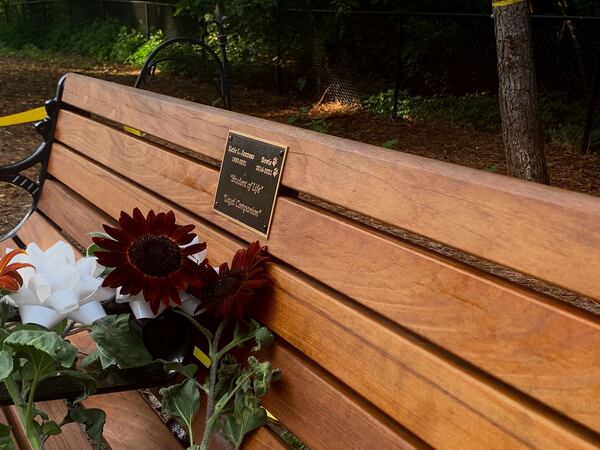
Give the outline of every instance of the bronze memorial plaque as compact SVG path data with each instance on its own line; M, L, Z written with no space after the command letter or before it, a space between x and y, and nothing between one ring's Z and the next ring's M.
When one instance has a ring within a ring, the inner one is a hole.
M272 217L287 150L287 147L268 142L234 132L230 132L228 138L220 173L214 204L214 210L239 224L251 229L263 237L268 237Z

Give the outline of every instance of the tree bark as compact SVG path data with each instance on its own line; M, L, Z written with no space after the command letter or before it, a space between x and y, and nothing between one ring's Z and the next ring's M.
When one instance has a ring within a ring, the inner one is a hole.
M516 3L493 7L497 49L499 84L499 99L502 122L502 131L507 163L508 174L515 177L546 184L550 183L544 153L544 143L538 109L537 86L534 63L528 2L522 1Z

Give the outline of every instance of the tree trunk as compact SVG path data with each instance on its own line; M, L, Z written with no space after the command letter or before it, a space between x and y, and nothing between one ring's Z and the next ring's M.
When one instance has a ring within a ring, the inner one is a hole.
M550 184L544 153L544 143L538 110L537 87L531 38L530 20L527 2L517 0L516 3L501 1L493 2L498 64L499 86L499 99L502 122L503 138L509 175L520 178L546 184Z

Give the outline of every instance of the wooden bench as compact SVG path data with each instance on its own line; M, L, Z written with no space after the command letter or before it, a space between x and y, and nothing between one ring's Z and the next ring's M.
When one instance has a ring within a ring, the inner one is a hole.
M272 299L257 316L279 336L268 357L285 375L265 400L265 406L291 431L312 449L474 448L593 448L600 445L600 320L594 315L399 238L404 230L578 294L593 307L593 299L600 300L600 199L430 160L77 75L66 76L49 165L49 174L37 210L16 234L21 243L34 241L47 246L64 235L84 247L90 242L88 232L138 206L145 210L174 210L182 223L195 223L215 262L228 260L236 248L256 239L255 234L213 212L213 199L228 132L232 130L290 146L269 239L264 241L274 259L269 271L275 285ZM110 448L181 448L136 391L91 397L85 404L105 408L109 417L104 436ZM264 427L249 438L245 448L285 448L272 432ZM67 436L56 448L84 448ZM124 124L147 133L141 138L121 130Z

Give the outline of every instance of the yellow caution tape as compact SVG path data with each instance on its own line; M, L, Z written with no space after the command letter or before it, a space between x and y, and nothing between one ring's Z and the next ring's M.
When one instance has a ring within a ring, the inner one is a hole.
M193 353L194 357L200 361L205 367L209 368L211 364L210 358L201 350L197 347L195 345Z
M498 7L508 6L513 4L522 3L526 1L527 0L500 0L496 1L492 1L492 6L493 8Z
M40 107L34 109L19 113L3 117L0 117L0 127L19 124L37 121L43 120L46 116L46 111L45 107Z
M144 133L134 128L124 125L123 128L125 131L140 137L143 136Z

